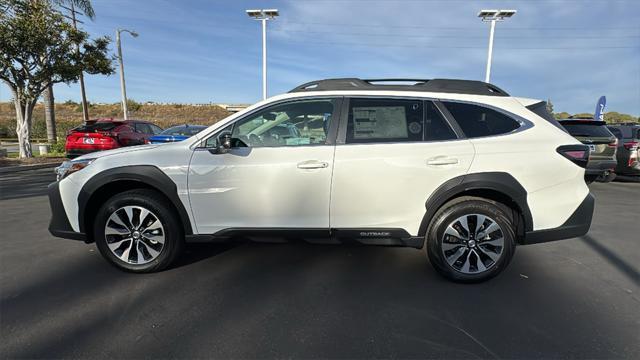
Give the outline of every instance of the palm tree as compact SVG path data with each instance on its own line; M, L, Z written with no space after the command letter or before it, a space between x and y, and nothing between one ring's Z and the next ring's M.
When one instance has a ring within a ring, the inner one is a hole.
M56 126L55 121L55 103L53 90L53 86L49 85L47 89L43 92L43 96L45 112L45 120L47 132L47 139L49 143L53 143L57 142ZM95 13L92 7L90 0L48 0L52 6L59 7L64 6L69 7L73 10L77 8L79 11L83 12L86 17L92 20L95 18Z

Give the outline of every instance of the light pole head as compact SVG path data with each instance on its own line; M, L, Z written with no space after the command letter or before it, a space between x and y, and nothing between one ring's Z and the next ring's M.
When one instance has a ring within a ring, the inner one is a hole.
M134 38L139 36L140 35L136 32L131 30L125 29L117 29L117 32L118 36L121 32L125 32L130 34Z
M517 10L482 10L476 15L484 21L502 21L506 18L510 18L517 13Z
M263 20L265 19L270 20L274 19L279 16L279 11L276 9L252 9L250 10L246 10L247 15L257 20Z

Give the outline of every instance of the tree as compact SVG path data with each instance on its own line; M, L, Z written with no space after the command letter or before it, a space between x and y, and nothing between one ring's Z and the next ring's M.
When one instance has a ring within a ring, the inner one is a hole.
M546 103L546 110L551 114L553 114L554 107L550 99L548 99Z
M53 88L53 84L51 84L43 91L43 99L45 111L45 121L46 125L48 142L53 143L57 142L55 118L55 104ZM74 9L77 8L85 14L89 19L93 20L95 17L95 13L89 0L50 0L51 3L58 6L70 6Z
M76 81L83 70L88 73L109 75L114 72L112 65L113 58L107 55L110 38L103 37L90 41L87 33L73 28L59 13L52 11L51 4L45 0L1 0L0 8L7 9L0 14L0 79L8 85L12 92L16 114L16 132L18 137L20 157L31 157L32 153L30 140L33 109L42 93L49 85L57 83L71 83ZM76 45L80 43L80 51L76 51Z

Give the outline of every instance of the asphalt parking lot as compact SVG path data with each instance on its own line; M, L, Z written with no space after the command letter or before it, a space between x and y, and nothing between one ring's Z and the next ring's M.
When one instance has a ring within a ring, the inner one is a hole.
M519 248L507 271L492 281L476 285L460 285L445 281L437 275L419 250L398 248L288 244L190 245L179 265L162 273L143 275L126 274L105 263L93 245L53 238L47 231L50 212L45 194L45 185L54 180L51 168L0 175L0 354L2 358L213 358L640 358L640 184L626 183L592 184L592 191L597 197L595 218L589 235L581 238Z

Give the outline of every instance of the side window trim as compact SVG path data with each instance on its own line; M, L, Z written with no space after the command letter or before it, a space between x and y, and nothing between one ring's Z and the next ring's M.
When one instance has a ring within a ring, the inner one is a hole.
M397 100L416 100L422 102L423 110L423 121L426 121L427 111L427 103L432 102L456 135L456 138L445 140L437 140L438 142L447 141L454 141L464 139L466 139L466 137L452 116L440 101L434 98L391 96L380 96L372 95L360 96L354 95L352 96L345 96L342 105L340 121L338 132L336 140L336 145L352 145L375 144L390 144L407 143L407 141L389 142L384 142L358 143L347 144L346 140L349 116L349 109L352 98L359 99ZM423 140L421 141L410 141L414 143L432 142Z
M459 139L468 139L464 133L459 125L452 115L440 100L426 100L428 101L432 101L437 109L454 132L458 140Z
M295 98L291 98L273 102L264 105L234 120L223 127L215 131L208 136L202 139L194 149L209 149L206 144L210 138L219 136L222 131L229 131L228 127L231 127L230 131L233 132L237 123L255 115L260 112L270 107L284 105L291 103L318 100L330 100L335 102L334 112L326 140L324 144L299 145L296 147L335 145L338 122L336 119L340 119L343 107L344 97L342 96L331 96L323 95L319 96L315 96ZM287 146L279 146L283 148Z
M455 122L459 126L453 116L446 108L445 102L467 104L489 109L497 112L503 115L508 117L518 123L519 127L509 132L500 134L493 135L477 136L472 139L479 139L502 136L510 135L516 133L529 129L535 126L532 122L520 116L494 106L486 104L454 99L442 99L441 102L442 107L444 108L451 117L452 121ZM460 130L465 138L467 138L466 134L461 130Z
M351 100L351 97L344 97L342 103L341 113L336 141L335 144L338 145L342 145L346 144L346 139L348 123L349 112L349 108Z

